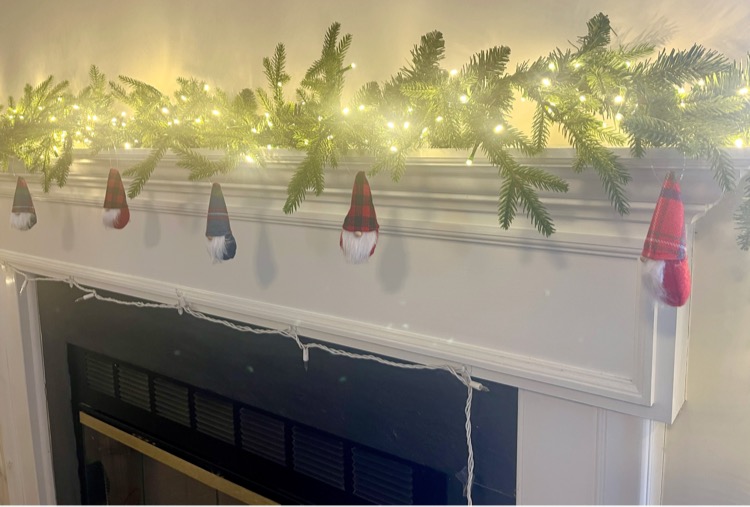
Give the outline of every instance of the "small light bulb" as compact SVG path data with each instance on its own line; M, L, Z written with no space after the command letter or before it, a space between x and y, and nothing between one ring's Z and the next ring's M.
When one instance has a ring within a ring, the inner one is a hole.
M395 126L394 122L388 122L387 125L388 128L391 129L395 128Z
M526 98L522 96L520 100L522 102L526 102Z
M352 69L356 69L357 65L356 63L352 62L350 65L350 66Z
M602 127L605 128L607 128L608 125L606 121L603 121L602 123Z
M679 105L681 108L685 108L686 107L686 103L683 101L681 101Z
M467 166L471 166L473 163L474 162L470 159L466 159L465 163Z
M258 132L256 128L251 128L251 133L256 134Z
M72 106L74 110L79 110L80 108L81 107L77 104L75 104Z
M630 68L631 67L631 63L630 61L626 61L625 64L626 68Z
M734 145L738 148L742 148L744 143L742 139L740 138L739 138L734 141Z
M57 99L58 102L62 102L63 100L64 99L60 96L58 96Z
M350 113L350 109L349 107L345 107L342 111L342 112L344 115L348 115Z
M308 139L304 139L304 141L303 142L305 146L309 145L309 141Z
M323 117L319 115L317 118L318 121L321 122L323 118Z
M208 84L204 84L203 90L207 92L208 91L210 90L210 86Z
M555 64L553 63L549 63L548 67L550 71L551 69L553 72L556 68Z
M678 94L680 95L684 95L686 92L685 88L683 87L678 87Z
M201 123L202 119L201 121L201 118L197 118L193 121L198 124Z
M398 148L394 145L393 144L390 148L390 151L394 153L396 153L398 150Z
M580 102L585 102L587 99L585 95L580 95L579 98Z
M111 120L112 125L113 124L116 124L117 122L118 121L116 117L113 117Z
M254 160L251 155L247 155L246 154L245 159L248 163L252 163Z
M269 150L272 150L273 148L271 144L267 144L266 148Z
M363 111L365 110L365 106L364 104L360 104L358 107L359 111Z
M428 132L428 128L426 127L424 127L421 132L422 135L426 134Z
M621 121L623 119L623 115L621 113L617 113L615 116L615 120L617 121Z
M623 102L624 100L623 96L619 95L618 95L614 97L614 102L617 104L619 104Z
M409 113L413 112L413 108L412 107L408 107L407 110L408 114Z
M462 95L459 97L459 101L464 104L468 102L469 99L467 95Z
M495 133L499 133L502 132L504 128L503 125L499 124L494 127L494 131Z
M331 140L335 137L332 135L328 135L327 138L327 140Z
M54 116L50 116L49 120L50 122L54 122L58 119Z
M181 95L180 98L183 101L187 101L187 97L185 95Z
M581 67L583 65L579 62L574 62L573 66L574 66L575 69L577 69Z
M707 84L706 83L704 79L699 79L697 83L699 85L697 86L703 87Z
M174 120L173 118L173 123L176 124L180 124L180 120L176 118Z
M284 84L280 81L278 81L277 84L278 87L282 87L283 85Z
M217 116L221 115L220 114L220 112L218 110L214 109L212 111L212 115Z
M98 121L98 117L95 115L93 115L92 118L93 121L96 122Z
M169 113L169 109L167 107L163 107L162 106L161 111L163 114L167 114Z
M410 122L406 121L408 122L404 122L403 127L404 129L408 129L410 126Z
M125 143L124 144L124 148L127 150L131 149L132 147L131 143L127 142Z
M743 87L737 92L741 95L747 95L749 90L748 89L747 87Z
M121 117L127 117L127 115L125 111L121 112Z
M543 78L541 82L543 86L548 87L551 85L551 80L548 78Z
M444 118L441 116L437 116L436 118L436 122L442 122Z
M457 69L453 69L450 71L450 75L452 76L456 76L458 74L458 70Z

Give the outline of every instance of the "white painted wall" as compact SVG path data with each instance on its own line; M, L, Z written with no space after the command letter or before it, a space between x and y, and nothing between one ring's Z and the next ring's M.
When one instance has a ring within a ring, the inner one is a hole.
M694 247L694 261L711 268L696 272L693 284L693 308L687 386L687 400L676 420L667 430L663 502L670 504L749 504L750 498L750 253L739 251L734 245L734 232L728 224L735 203L728 201L713 209L698 225Z

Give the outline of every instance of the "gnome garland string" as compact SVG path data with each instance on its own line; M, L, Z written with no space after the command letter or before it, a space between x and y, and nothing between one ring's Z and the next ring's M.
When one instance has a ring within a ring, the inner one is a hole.
M232 233L227 209L220 183L213 183L211 193L207 216L206 237L208 241L208 246L209 254L215 263L229 260L235 257L237 248L236 241Z
M107 187L104 204L103 222L106 228L122 229L129 223L130 215L126 195L119 171L113 168L109 172Z
M673 172L669 172L664 181L654 212L643 248L641 259L644 263L644 277L648 288L659 301L670 306L677 307L683 306L690 296L691 284L691 276L686 247L686 236L684 218L684 205L682 199L680 186Z
M23 231L30 230L37 222L37 217L31 196L26 182L24 178L18 177L10 219L10 224L12 228Z
M340 247L347 261L355 264L364 263L373 255L378 239L379 227L373 202L370 187L364 171L360 171L356 175L352 193L351 206L343 224L340 240Z

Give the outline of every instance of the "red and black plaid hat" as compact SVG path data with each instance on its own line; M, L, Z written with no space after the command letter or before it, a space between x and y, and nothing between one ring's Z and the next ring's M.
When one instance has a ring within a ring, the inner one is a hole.
M343 229L349 231L354 232L358 231L365 232L378 231L379 227L369 185L364 171L359 171L356 176L352 193L351 206L343 225Z
M659 196L643 248L642 257L654 260L681 260L686 258L686 245L684 215L684 208L679 184L672 171L666 177Z
M26 182L24 178L18 176L12 209L12 213L30 213L35 214L35 211L32 199Z
M230 223L227 209L220 184L218 183L213 183L211 193L207 217L206 237L220 237L225 236L231 233Z
M117 169L111 168L109 174L106 193L103 207L106 209L126 209L128 208L125 191L123 185L119 171Z

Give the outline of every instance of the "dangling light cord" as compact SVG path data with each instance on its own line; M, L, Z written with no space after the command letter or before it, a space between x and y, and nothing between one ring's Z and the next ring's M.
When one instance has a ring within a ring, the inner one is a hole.
M463 491L469 505L473 505L472 490L474 479L474 455L472 441L472 428L471 415L474 390L489 391L486 387L472 378L466 366L459 368L447 364L435 365L404 363L386 359L375 355L355 353L331 347L322 343L312 342L303 343L299 338L296 325L282 330L260 329L250 326L236 324L230 321L210 316L191 308L183 292L179 289L175 289L177 302L173 304L136 301L125 301L100 295L96 290L82 286L72 276L67 278L31 276L7 263L0 261L0 267L20 276L23 280L19 293L23 292L29 282L60 282L76 288L85 294L74 301L77 302L95 299L99 301L140 308L156 308L176 310L181 315L186 313L197 319L224 326L239 332L244 332L260 335L277 334L293 340L301 350L303 362L306 370L309 364L309 349L319 349L331 355L376 362L383 365L410 370L441 370L449 373L467 387L467 396L464 410L466 439L468 455L467 462L467 476Z

